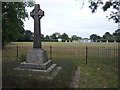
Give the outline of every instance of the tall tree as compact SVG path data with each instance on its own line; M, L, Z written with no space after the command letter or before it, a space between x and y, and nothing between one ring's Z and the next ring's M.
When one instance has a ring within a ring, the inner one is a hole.
M71 36L72 41L73 40L77 40L82 38L77 36L78 35L75 35Z
M112 34L115 36L116 40L120 40L120 29L118 29Z
M24 21L27 16L28 18L28 14L25 8L26 6L28 7L32 7L33 5L33 3L29 2L31 3L27 2L29 3L15 2L3 2L2 5L2 44L4 45L8 43L9 42L17 40L21 38L24 33L25 29L24 31L24 26L23 19Z
M91 34L93 35L90 35L90 39L96 40L101 38L101 37L95 34Z
M115 32L113 34L113 35L120 36L120 29L119 29L115 30Z
M45 39L45 38L43 34L41 34L41 39Z
M67 34L65 33L64 32L61 36L62 39L64 40L68 40L69 38Z
M30 30L26 30L24 33L23 41L24 40L25 41L29 41L33 40L33 34Z
M104 39L109 40L113 37L112 36L109 32L106 32L103 36Z
M60 33L56 32L52 34L55 34L57 38L60 36Z
M50 38L47 34L45 38L46 39L50 39Z
M54 34L53 33L50 37L52 38L50 39L58 39L56 35Z

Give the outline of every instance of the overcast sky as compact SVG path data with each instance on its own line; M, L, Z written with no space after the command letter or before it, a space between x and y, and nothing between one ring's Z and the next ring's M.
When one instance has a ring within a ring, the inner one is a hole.
M91 13L91 10L87 7L89 6L88 1L89 0L83 0L86 2L81 10L82 2L80 2L80 0L76 1L78 0L37 0L36 3L40 4L41 9L45 12L45 16L41 19L41 25L42 31L41 29L42 34L46 35L50 35L54 33L55 32L59 32L60 34L65 33L66 33L70 36L75 35L79 36L83 38L90 38L88 37L92 34L96 34L102 36L106 32L110 32L112 34L117 28L118 30L118 24L115 24L112 20L110 21L105 17L108 15L109 15L111 10L107 11L108 12L103 12L103 10L99 8L95 14ZM24 24L26 30L31 30L33 33L34 29L34 21L30 16L29 21L27 18ZM28 12L32 11L34 7L30 8L27 8Z

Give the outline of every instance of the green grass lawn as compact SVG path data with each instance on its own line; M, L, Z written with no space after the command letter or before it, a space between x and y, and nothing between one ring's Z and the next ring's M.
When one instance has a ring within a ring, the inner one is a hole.
M87 46L93 46L100 47L98 46L103 47L118 47L118 43L94 43L96 42L90 43L82 43L68 42L42 42L42 46L84 46L82 47ZM27 45L31 46L34 44L31 42L21 42L23 43L19 42L13 42L7 45L14 45L25 46L29 46Z
M118 75L113 72L109 69L107 69L99 67L94 67L90 65L80 65L81 74L80 75L80 83L79 81L80 88L118 88Z
M117 88L118 79L117 78L117 74L118 54L118 43L76 43L56 42L44 42L42 43L43 47L47 52L48 56L49 59L50 57L50 48L48 47L52 46L52 57L53 63L55 63L63 67L63 68L60 72L53 80L49 80L44 78L40 78L38 74L33 73L25 72L14 71L13 69L18 66L19 66L21 61L24 61L28 51L31 49L32 49L32 43L30 42L12 42L5 47L7 48L3 48L2 57L3 57L2 61L3 67L3 87L17 87L21 88L32 87L40 88L41 87L49 87L47 88L54 87L59 87L63 88L65 87L69 87L70 82L71 80L71 76L72 76L75 69L75 67L80 66L81 72L80 79L80 88ZM87 66L85 63L86 59L86 46L88 46L88 62ZM17 50L16 46L19 46L18 53L18 60L17 57Z

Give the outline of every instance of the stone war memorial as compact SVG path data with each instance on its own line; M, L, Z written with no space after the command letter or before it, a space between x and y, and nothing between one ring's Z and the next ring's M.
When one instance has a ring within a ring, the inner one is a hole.
M28 52L28 53L26 61L21 63L19 67L15 68L15 70L25 70L39 73L42 76L47 76L51 75L55 76L61 68L62 67L60 67L56 64L52 64L52 60L48 60L47 54L45 50L42 48L41 39L41 25L40 20L44 15L44 10L43 12L40 8L40 5L39 4L35 4L35 8L30 12L30 16L34 19L34 34L33 49L29 51Z

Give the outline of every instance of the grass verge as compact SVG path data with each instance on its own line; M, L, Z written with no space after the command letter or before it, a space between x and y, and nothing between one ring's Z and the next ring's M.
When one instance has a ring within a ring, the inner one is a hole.
M110 70L103 68L101 68L89 65L80 65L80 84L79 82L80 88L118 88L118 75L113 72Z

